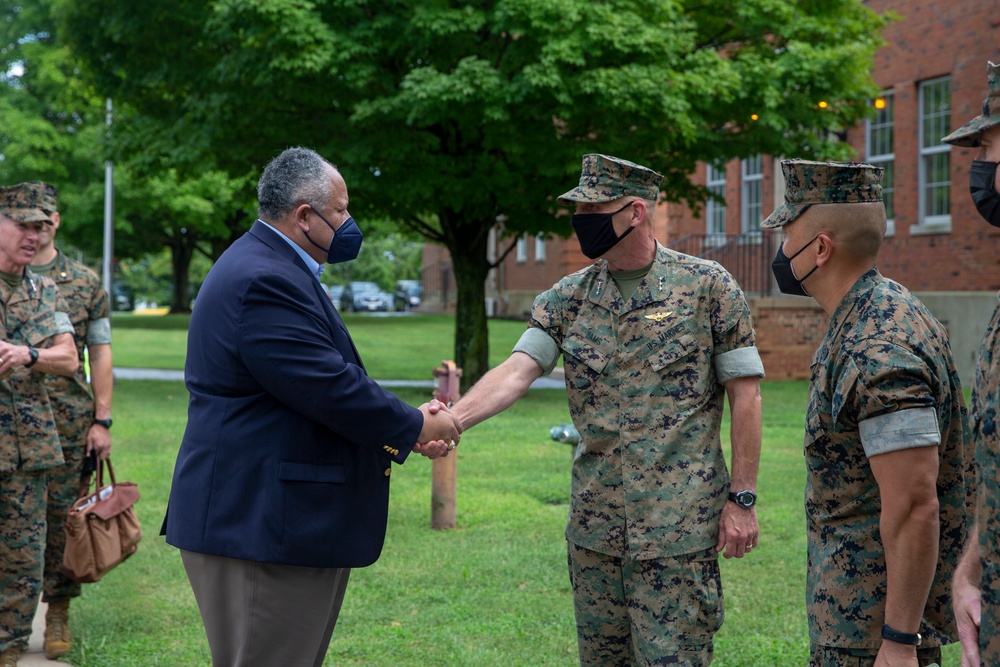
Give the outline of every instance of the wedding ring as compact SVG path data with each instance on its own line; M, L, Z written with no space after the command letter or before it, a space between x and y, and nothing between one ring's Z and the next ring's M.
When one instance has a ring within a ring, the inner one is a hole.
M454 440L451 440L447 448L448 451L454 450L458 445L457 444Z

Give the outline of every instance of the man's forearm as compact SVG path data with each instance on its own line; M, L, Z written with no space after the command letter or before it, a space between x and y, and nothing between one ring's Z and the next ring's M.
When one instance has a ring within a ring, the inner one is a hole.
M457 416L464 430L469 428L505 410L520 398L530 386L533 381L542 376L542 369L530 356L516 351L504 362L484 375L452 408L452 412Z
M759 390L759 381L755 378L743 378L730 381L727 385L732 416L730 433L732 454L731 467L731 488L736 491L747 489L755 490L757 481L762 438L761 405ZM737 383L731 389L729 383Z
M113 365L111 348L110 344L88 345L90 368L90 381L94 397L94 418L105 419L111 418L111 411L113 384Z

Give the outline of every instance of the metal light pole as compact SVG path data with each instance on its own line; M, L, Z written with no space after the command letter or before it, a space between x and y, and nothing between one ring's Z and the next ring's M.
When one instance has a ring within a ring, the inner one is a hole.
M105 193L102 280L103 288L108 296L112 310L114 306L114 297L112 291L113 234L114 198L113 173L113 160L107 159L105 166ZM106 123L108 136L110 136L112 121L112 98L106 98Z

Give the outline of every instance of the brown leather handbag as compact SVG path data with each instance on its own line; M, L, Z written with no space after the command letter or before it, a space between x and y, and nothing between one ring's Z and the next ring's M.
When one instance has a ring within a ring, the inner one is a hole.
M96 489L91 491L89 478L82 488L82 493L69 510L65 525L67 535L63 563L63 572L69 578L82 583L90 583L98 581L108 572L134 553L141 538L141 530L133 505L140 499L136 484L129 482L117 483L110 460L98 463ZM111 484L104 486L104 468L106 464Z

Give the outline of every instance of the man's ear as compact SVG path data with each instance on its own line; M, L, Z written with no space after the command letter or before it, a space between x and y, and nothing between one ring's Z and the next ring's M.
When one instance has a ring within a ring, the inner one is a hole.
M828 263L832 258L835 249L835 245L833 239L826 232L822 232L817 235L817 253L816 264L821 267Z
M310 223L308 214L313 208L308 204L301 204L291 213L294 225L303 231L307 233L310 229Z

